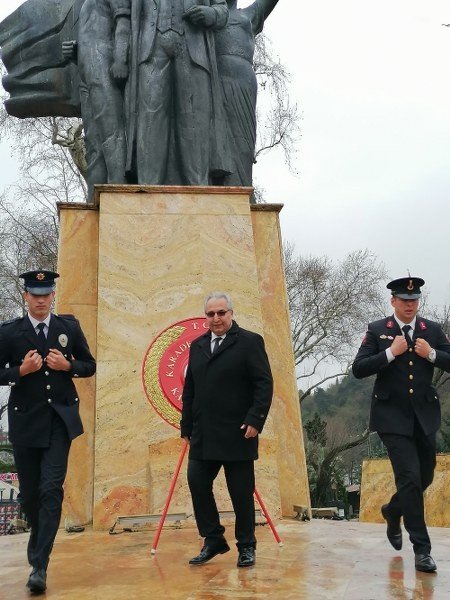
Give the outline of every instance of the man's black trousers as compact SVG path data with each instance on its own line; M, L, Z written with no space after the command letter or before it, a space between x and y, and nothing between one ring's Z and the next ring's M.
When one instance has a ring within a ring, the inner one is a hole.
M255 487L254 461L217 461L189 459L187 475L193 503L195 517L200 535L205 539L205 545L213 546L222 543L225 529L220 522L219 514L213 492L213 483L221 467L223 467L226 481L236 518L235 523L235 535L238 548L249 546L256 547L255 528L255 511L253 495Z
M13 451L19 479L21 505L31 529L28 547L28 561L33 567L46 569L59 525L61 517L62 504L64 495L63 486L67 470L68 457L71 443L64 423L57 414L53 412L51 437L49 446L45 448L14 446Z
M387 507L387 512L395 518L403 517L404 525L409 534L415 554L430 554L431 545L424 517L424 502L423 493L433 480L436 463L436 437L435 433L426 436L416 419L413 436L409 436L394 434L378 433L387 450L392 465L397 491L392 497Z

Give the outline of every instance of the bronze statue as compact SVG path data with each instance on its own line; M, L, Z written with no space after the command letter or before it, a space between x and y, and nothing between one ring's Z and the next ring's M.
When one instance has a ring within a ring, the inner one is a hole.
M211 0L197 4L195 0L133 0L132 16L131 75L126 103L129 114L129 137L127 169L128 175L139 183L151 183L155 184L176 183L190 185L209 185L211 171L228 172L225 164L227 156L212 157L217 164L212 165L211 124L215 118L214 107L221 107L221 102L212 84L212 74L215 67L215 55L210 32L224 28L228 17L227 0ZM225 130L215 133L225 138Z
M92 199L94 183L176 184L185 185L251 185L256 133L256 102L257 84L253 66L254 40L278 0L255 0L248 8L238 9L236 0L28 0L0 24L0 40L3 61L8 71L3 87L11 94L5 105L9 113L20 118L38 116L82 116L86 141L89 195Z
M124 105L124 88L129 74L128 59L130 43L130 30L131 0L85 0L79 12L78 40L63 41L62 50L64 57L77 61L80 80L81 113L85 132L88 190L88 194L91 199L95 183L126 183L125 168L127 151L125 110Z
M218 69L222 84L224 105L226 110L227 130L232 162L232 173L224 178L223 183L227 185L252 186L252 172L254 161L256 137L256 116L257 82L253 67L253 60L255 45L255 36L261 32L265 21L279 0L256 0L246 8L237 9L237 0L227 0L229 11L229 17L226 27L216 33L216 50Z

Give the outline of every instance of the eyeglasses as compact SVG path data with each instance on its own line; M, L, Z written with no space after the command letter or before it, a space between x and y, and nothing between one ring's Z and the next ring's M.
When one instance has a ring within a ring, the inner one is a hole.
M221 309L223 310L215 311L209 311L205 313L208 318L213 318L216 314L219 318L220 317L226 316L224 315L232 309L225 310Z

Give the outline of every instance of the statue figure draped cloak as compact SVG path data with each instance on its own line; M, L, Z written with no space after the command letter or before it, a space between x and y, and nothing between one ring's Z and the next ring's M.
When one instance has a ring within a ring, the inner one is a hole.
M19 118L46 116L80 116L79 80L76 64L63 58L61 46L63 40L77 39L77 28L79 11L84 0L28 0L0 23L0 36L1 58L8 72L3 78L3 86L11 96L5 103L8 113Z

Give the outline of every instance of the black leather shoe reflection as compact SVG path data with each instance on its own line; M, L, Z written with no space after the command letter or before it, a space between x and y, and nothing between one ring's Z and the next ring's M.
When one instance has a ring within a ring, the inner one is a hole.
M219 554L223 554L229 551L230 549L229 545L225 542L218 546L211 546L205 545L197 556L189 560L189 564L195 565L199 565L203 564L207 562Z

